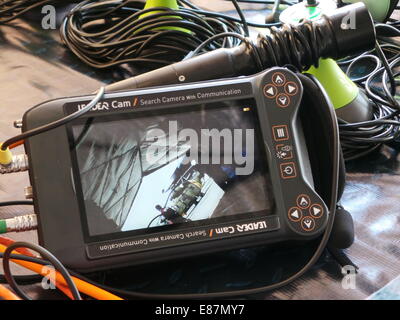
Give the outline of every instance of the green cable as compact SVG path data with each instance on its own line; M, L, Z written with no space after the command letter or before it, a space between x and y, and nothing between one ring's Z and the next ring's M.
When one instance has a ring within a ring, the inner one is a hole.
M0 220L0 234L8 233L7 232L7 225L6 220L2 219L4 220Z
M12 232L20 232L32 230L36 230L37 228L37 216L34 214L27 214L29 215L18 216L8 219L1 219L0 222L0 234Z

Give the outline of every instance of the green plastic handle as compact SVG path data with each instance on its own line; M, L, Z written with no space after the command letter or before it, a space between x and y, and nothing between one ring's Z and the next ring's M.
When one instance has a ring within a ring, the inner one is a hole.
M179 7L176 0L147 0L145 5L144 9L147 9L157 7L165 7L177 10L179 9Z
M335 108L335 109L339 109L349 104L357 97L359 90L356 84L348 78L344 72L340 68L334 60L330 59L321 59L320 62L319 68L311 67L307 72L314 75L321 83L327 92Z
M333 59L320 59L318 68L312 67L308 70L306 72L315 76L325 89L331 100L335 108L338 109L347 106L356 99L359 93L359 90L356 84L350 80ZM297 25L299 21L305 18L311 20L318 20L324 12L328 12L337 6L335 2L329 0L325 1L321 1L316 7L309 7L303 2L288 8L282 13L280 18L283 22Z
M178 10L179 8L177 1L178 0L147 0L144 9L149 9L157 7L164 7L169 8L174 10ZM178 27L161 27L159 28L155 28L155 30L159 29L160 30L176 30L184 32L190 33L190 31L186 29ZM140 18L146 17L155 13L156 11L152 12L150 12L140 15Z

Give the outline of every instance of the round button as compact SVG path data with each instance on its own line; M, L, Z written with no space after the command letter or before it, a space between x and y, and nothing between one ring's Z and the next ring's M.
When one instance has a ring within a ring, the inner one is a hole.
M322 206L319 204L313 204L309 209L309 211L310 215L314 218L320 218L324 214L324 210Z
M277 95L278 91L276 87L275 86L271 84L268 84L264 86L264 94L267 98L274 99Z
M297 197L297 201L296 202L298 207L303 209L307 209L310 205L310 200L309 196L305 195L306 194L302 194Z
M286 78L283 73L278 72L274 74L273 73L272 79L273 83L277 86L283 86L285 84L286 80Z
M290 99L288 95L284 94L281 94L277 96L276 101L277 105L282 108L284 108L288 107L290 103Z
M302 219L303 215L302 210L297 207L291 207L293 208L289 209L288 214L289 219L294 222L298 222Z
M297 94L298 92L298 85L294 82L288 82L285 86L285 90L286 94L291 95L289 96L293 96Z
M306 216L308 217L304 217L301 221L301 226L304 231L309 232L313 231L315 228L315 223L314 218Z

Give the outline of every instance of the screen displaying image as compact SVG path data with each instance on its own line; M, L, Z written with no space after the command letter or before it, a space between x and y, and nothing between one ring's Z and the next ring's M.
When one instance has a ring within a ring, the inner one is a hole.
M252 104L245 101L232 103L204 105L171 111L152 113L148 111L119 115L108 115L92 118L82 119L72 126L73 146L79 184L78 192L83 203L89 236L95 236L143 230L156 227L167 228L172 225L187 225L239 215L245 217L251 213L270 214L274 211L274 203L266 159L259 136L258 121Z

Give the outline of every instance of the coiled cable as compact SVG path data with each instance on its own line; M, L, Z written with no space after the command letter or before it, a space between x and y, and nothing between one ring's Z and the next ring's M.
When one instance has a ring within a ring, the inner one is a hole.
M362 90L364 90L372 105L373 109L373 117L370 121L366 121L355 123L350 123L338 118L340 131L342 148L344 156L347 161L358 159L380 148L383 144L394 143L398 142L400 135L400 106L396 96L396 90L400 82L397 78L400 74L397 69L400 65L400 46L386 42L386 37L400 36L400 31L392 25L379 23L376 28L379 41L376 45L375 50L364 53L356 57L351 57L339 62L339 63L346 73ZM357 69L357 65L361 65L361 70L367 68L362 63L363 59L375 62L375 67L372 71L367 72L360 76L352 76Z
M221 13L204 10L185 0L177 1L180 5L179 10L161 7L143 9L143 2L127 0L113 0L97 2L86 0L77 5L64 20L60 30L61 39L66 46L83 62L95 68L101 69L126 64L136 67L146 64L146 69L151 69L181 61L191 52L196 50L205 41L219 34L228 34L224 37L216 37L214 41L207 43L202 51L210 51L219 48L231 48L239 45L243 42L237 37L228 35L233 33L244 36L249 36L249 26L266 27L280 25L280 23L264 24L249 23L245 18L237 0L232 0L239 17L238 18Z
M38 8L44 5L54 2L61 1L59 0L43 0L39 1L35 0L0 0L0 24L6 24L16 19L33 9Z
M20 289L12 274L10 266L10 257L12 253L15 249L22 248L27 248L37 252L45 259L49 261L53 265L55 269L61 273L65 280L68 286L71 291L72 295L75 300L82 300L80 293L75 284L69 272L57 258L47 250L40 246L31 243L21 242L16 242L7 247L4 253L3 258L3 262L4 276L11 287L16 293L17 295L26 300L32 300L24 291Z
M273 66L278 66L293 65L298 71L306 70L312 66L318 67L320 58L323 54L322 49L327 47L326 42L334 38L326 35L320 30L320 25L308 21L303 24L295 28L290 25L285 25L281 28L272 27L269 35L259 34L257 42L259 47L266 53L262 54L263 60L263 67L266 68Z

